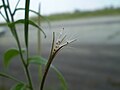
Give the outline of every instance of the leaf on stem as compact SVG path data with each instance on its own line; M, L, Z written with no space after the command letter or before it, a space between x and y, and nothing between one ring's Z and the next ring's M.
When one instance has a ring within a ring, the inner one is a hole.
M52 65L53 70L55 71L58 77L61 82L61 84L62 90L68 90L68 87L66 82L65 79L61 73L56 67Z
M31 12L43 18L45 18L37 12L33 10L28 10ZM14 12L15 15L16 11L25 10L25 8L16 8Z
M68 90L67 87L68 89L67 84L62 74L61 73L55 66L51 65L51 67L56 73L61 83L62 89L63 90ZM45 65L47 64L47 60L44 58L40 56L36 56L32 57L28 59L30 65L30 62L32 64Z
M24 84L22 83L25 83L19 80L14 77L7 74L3 73L0 72L0 77L2 77L13 80L14 81Z
M15 49L10 49L4 53L4 66L7 68L10 63L10 62L12 59L14 57L20 54L19 50ZM25 50L22 50L22 52L25 52Z
M50 23L48 19L43 16L39 13L33 10L29 9L29 11L35 14L40 17L44 20L47 21L47 22L50 27ZM17 11L25 10L25 8L16 8L13 13L14 16Z
M28 23L33 26L39 29L40 30L41 30L45 37L46 39L46 35L44 31L36 24L32 21L30 20L28 20ZM25 22L25 20L23 19L19 19L21 20L18 20L12 23L10 23L10 26L12 26L16 24L21 24L19 23L24 24Z
M20 83L17 84L10 89L11 90L26 90L26 86L24 84Z

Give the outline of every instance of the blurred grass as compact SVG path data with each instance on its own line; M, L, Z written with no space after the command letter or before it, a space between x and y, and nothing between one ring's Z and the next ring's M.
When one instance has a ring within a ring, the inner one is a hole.
M0 85L0 90L7 90L5 87L1 86Z
M51 87L45 87L45 90L63 90L59 87L57 88ZM0 90L9 90L3 86L0 86Z
M74 19L81 18L93 17L97 16L101 16L114 15L120 15L120 8L104 8L104 9L93 11L82 11L76 10L72 13L66 13L54 14L46 16L43 16L46 18L51 21L64 20ZM31 17L32 20L37 21L37 17Z
M82 11L76 10L72 13L67 13L69 12L64 13L54 14L46 16L43 17L45 18L40 18L41 21L46 21L46 20L50 21L54 21L67 20L81 18L97 17L102 16L111 16L120 15L120 8L104 8L104 9L93 11ZM38 17L37 16L33 16L31 17L30 18L30 19L36 22L38 22ZM6 25L3 21L3 24L1 21L0 26L5 26Z

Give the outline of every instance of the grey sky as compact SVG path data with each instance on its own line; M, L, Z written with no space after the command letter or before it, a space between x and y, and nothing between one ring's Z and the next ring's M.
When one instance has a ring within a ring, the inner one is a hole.
M31 0L31 9L36 10L38 10L38 4L41 3L41 14L43 15L47 15L55 13L68 12L72 12L77 9L78 10L83 10L81 11L88 10L92 10L101 9L101 8L113 6L114 7L120 7L120 0ZM11 4L11 7L14 8L17 1L18 0L10 0ZM19 7L24 7L24 4L25 0L21 0L20 5L19 3ZM21 12L16 15L17 19L19 16L19 18L23 17L23 15ZM0 0L0 4L1 4L1 0Z
M82 10L93 10L102 8L106 7L115 6L113 7L117 7L119 6L120 8L120 0L41 0L42 6L42 13L45 14L56 13L63 12L74 11L75 9Z

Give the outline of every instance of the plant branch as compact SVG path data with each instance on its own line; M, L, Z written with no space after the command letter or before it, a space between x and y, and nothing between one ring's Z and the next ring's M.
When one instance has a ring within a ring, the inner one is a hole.
M26 74L29 84L30 89L33 90L32 83L29 72L27 63L25 63L25 60L24 60L22 52L20 43L16 30L15 25L11 26L13 27L10 27L12 31L13 29L15 34L15 38L17 42L17 43L20 53L21 59L25 69ZM7 0L8 8L11 18L12 22L14 22L14 18L9 5L9 1ZM27 57L28 55L28 46L27 48Z
M52 54L54 46L55 38L55 33L53 31L53 37L52 46L49 58L45 68L45 73L44 71L43 77L41 83L40 90L43 90L44 85L45 81L46 78L51 64L53 59L54 58Z
M27 64L25 68L28 80L29 81L30 89L33 90L32 82L29 71L28 67L29 65L28 60L29 56L28 49L28 37L29 31L28 33L29 27L29 21L28 23L29 17L29 10L30 4L30 0L26 0L25 5L25 19L24 17L25 21L24 25L25 37L25 41L27 52Z
M0 13L2 17L3 17L6 22L7 22L7 20L5 16L1 13L1 10Z
M2 1L4 8L5 13L7 20L8 24L10 22L9 17L7 12L6 5L4 0L2 0Z

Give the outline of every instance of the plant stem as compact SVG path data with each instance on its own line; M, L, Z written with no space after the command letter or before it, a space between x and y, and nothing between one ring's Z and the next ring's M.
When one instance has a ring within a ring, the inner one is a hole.
M30 90L33 90L32 82L31 77L29 72L28 65L27 66L26 64L25 69L29 83L29 86Z
M8 24L10 22L9 17L7 12L6 5L4 0L2 0L4 7L4 9L7 20Z
M43 90L44 85L45 81L46 78L50 67L52 60L50 63L47 63L44 74L43 73L43 77L41 83L40 90ZM48 62L51 60L49 58Z
M11 27L10 26L11 30L13 30L15 34L15 38L20 52L20 56L25 69L26 74L29 84L30 89L33 90L32 82L29 71L28 64L29 63L26 64L24 59L23 56L20 43L17 32L16 31L15 25ZM14 18L9 5L9 1L7 0L8 8L11 18L12 22L14 22ZM27 60L28 58L28 47L27 49Z
M44 85L45 81L46 78L51 64L54 58L54 55L52 55L53 50L54 46L55 38L55 33L53 31L53 38L51 51L49 57L47 64L45 68L45 73L44 71L43 77L41 83L40 90L43 90Z
M25 5L25 19L24 17L25 21L24 27L25 33L25 41L27 49L28 49L28 33L29 25L28 27L29 22L28 24L29 16L29 12L30 0L26 0Z
M24 66L27 79L28 79L30 90L33 90L32 82L29 71L28 64L26 64L24 59L23 56L20 44L18 37L17 36L17 41L16 39L20 53L21 59Z
M41 55L41 48L42 50L41 45L41 32L42 31L38 30L37 34L38 42L37 40L38 44L37 46L38 52L37 51L38 55ZM38 68L39 78L41 83L42 77L42 66L41 64ZM40 16L38 14L38 23L39 27L41 23L40 20ZM40 15L41 5L41 4L39 3L38 12Z
M25 67L25 62L23 57L21 47L20 43L17 32L16 31L15 25L11 26L13 27L10 26L10 28L13 32L14 30L15 38L15 39L17 43L20 53L21 58L24 65ZM11 11L9 4L9 1L7 0L8 8L11 18L12 22L14 22L14 18Z
M26 0L25 5L25 19L24 17L25 21L24 25L25 37L25 41L27 52L27 63L25 67L26 72L29 83L30 87L31 90L33 90L32 81L30 75L28 66L29 66L28 60L29 56L29 55L28 51L29 53L28 48L28 37L29 31L28 33L29 28L28 24L29 25L28 19L29 21L29 10L30 4L30 0Z

